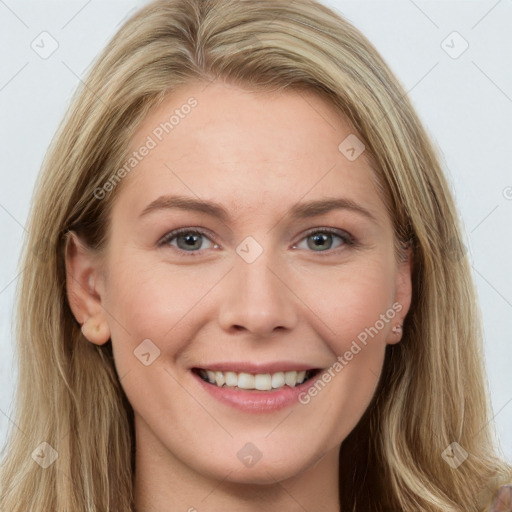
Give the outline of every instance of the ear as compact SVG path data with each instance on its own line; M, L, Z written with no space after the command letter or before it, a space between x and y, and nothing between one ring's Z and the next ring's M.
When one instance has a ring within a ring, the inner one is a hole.
M104 280L99 267L99 261L88 246L71 230L67 235L65 249L66 285L67 295L71 310L76 319L82 326L82 331L88 340L98 345L102 345L110 339L110 331L105 310L100 303L104 294Z
M410 308L412 297L412 281L413 259L413 252L410 243L404 250L403 255L397 265L395 281L395 293L394 304L397 304L393 308L397 313L391 322L391 326L402 325L407 314ZM402 330L397 334L390 328L386 341L387 344L396 344L402 339Z

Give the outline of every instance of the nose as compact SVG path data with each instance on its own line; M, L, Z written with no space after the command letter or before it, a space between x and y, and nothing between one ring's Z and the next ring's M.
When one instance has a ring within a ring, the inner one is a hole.
M274 331L283 330L291 330L296 326L297 320L296 298L293 292L292 283L287 283L284 269L278 270L272 263L265 252L255 261L249 264L241 258L237 257L233 268L225 277L222 284L223 291L219 307L218 317L221 328L228 332L233 332L243 330L250 332L254 337L263 338L271 336Z

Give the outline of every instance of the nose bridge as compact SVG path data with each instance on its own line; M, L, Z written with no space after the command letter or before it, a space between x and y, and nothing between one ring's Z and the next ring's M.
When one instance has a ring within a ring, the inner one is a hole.
M293 295L285 284L284 276L279 275L282 268L278 263L273 253L269 248L264 248L253 239L249 237L238 246L233 268L229 275L225 290L224 298L219 309L219 321L224 329L243 328L259 336L268 336L278 327L292 329L296 322L296 312Z

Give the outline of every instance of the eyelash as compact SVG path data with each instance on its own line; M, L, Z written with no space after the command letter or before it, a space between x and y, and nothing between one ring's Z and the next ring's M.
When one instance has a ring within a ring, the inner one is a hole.
M338 249L343 249L344 246L354 247L358 246L356 240L348 233L339 229L329 228L315 228L307 232L299 241L295 246L311 235L319 233L323 234L327 233L336 235L343 241L342 245L334 249L328 249L324 251L315 251L311 250L310 252L318 253L322 256L328 256L336 253ZM216 243L212 236L207 232L201 229L191 228L179 228L166 234L157 244L160 247L167 245L181 234L198 234L207 237L214 245ZM193 257L198 257L203 250L190 251L186 251L177 247L172 247L181 253L184 253Z

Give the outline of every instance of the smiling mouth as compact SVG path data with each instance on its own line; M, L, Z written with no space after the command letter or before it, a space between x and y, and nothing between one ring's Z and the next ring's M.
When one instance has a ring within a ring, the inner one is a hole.
M243 372L217 371L208 370L200 368L192 368L192 372L199 376L204 381L214 386L243 390L272 391L288 387L292 388L300 386L318 374L320 369L305 370L299 371L290 371L261 374L255 374Z

